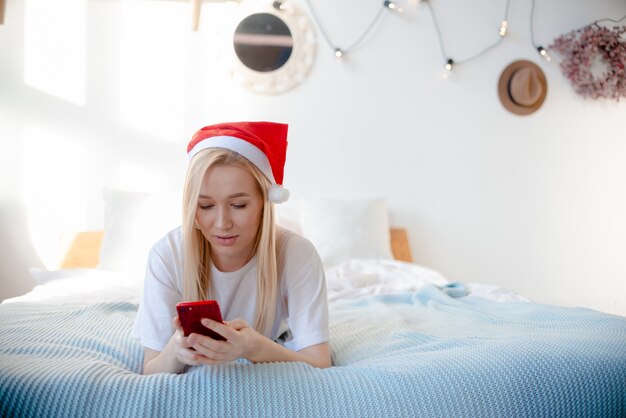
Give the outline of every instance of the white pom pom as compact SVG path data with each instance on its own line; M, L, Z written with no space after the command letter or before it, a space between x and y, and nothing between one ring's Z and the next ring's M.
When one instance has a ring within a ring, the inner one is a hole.
M286 202L289 198L290 194L289 190L279 185L274 184L269 187L268 193L268 201L275 203L282 203Z

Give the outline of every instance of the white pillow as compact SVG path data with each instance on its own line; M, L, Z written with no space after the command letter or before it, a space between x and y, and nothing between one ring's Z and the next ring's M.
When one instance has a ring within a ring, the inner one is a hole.
M125 272L143 278L149 250L155 243L169 231L182 224L182 192L178 191L150 193L105 189L103 195L105 204L104 219L104 234L99 256L98 268L112 271Z
M329 268L351 259L393 259L390 242L390 236L387 203L383 198L371 199L308 199L302 201L301 206L300 227L303 235L313 243L320 255L325 267Z

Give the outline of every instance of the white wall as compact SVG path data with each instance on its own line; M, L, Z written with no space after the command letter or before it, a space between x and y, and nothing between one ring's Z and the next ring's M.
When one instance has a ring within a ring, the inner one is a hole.
M229 33L241 5L204 3L199 33L190 32L190 3L177 1L8 0L4 25L0 27L0 242L0 299L22 293L34 285L27 272L28 265L53 267L59 230L102 228L102 186L136 189L180 189L185 167L184 148L191 134L202 125L229 120L276 120L290 123L290 144L285 180L295 199L312 196L387 196L393 225L408 227L415 262L439 270L451 280L497 284L540 302L583 306L626 316L626 101L586 100L576 95L558 67L558 55L550 64L542 60L530 44L529 19L531 1L512 1L508 37L496 49L476 60L456 68L449 80L441 80L443 62L427 6L403 1L404 15L386 14L366 41L340 63L319 35L316 61L306 81L286 95L262 96L247 92L229 80ZM496 40L505 2L433 0L449 54L458 60L470 56ZM535 40L546 47L557 35L604 17L618 18L626 14L624 0L582 1L555 0L536 3ZM548 79L548 96L541 110L524 118L505 112L497 97L496 86L501 70L516 59L529 59L541 65ZM330 2L312 0L329 36L344 46L358 37L381 5L377 1L349 0Z

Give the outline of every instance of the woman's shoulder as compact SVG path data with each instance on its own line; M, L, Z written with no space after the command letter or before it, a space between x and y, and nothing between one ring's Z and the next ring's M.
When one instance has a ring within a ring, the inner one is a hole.
M288 247L292 245L301 245L305 246L308 245L312 245L310 241L301 235L289 229L280 226L276 226L276 240L278 247Z
M324 271L321 259L313 244L306 238L292 231L282 228L277 231L277 262L282 291L289 293L290 289L298 288L302 289L324 280Z
M151 250L151 254L157 254L163 257L163 256L180 255L182 252L182 244L183 238L182 227L180 226L173 229L168 232L154 244Z
M277 248L277 253L279 260L285 260L294 258L302 260L313 257L318 258L319 256L313 244L306 238L297 233L285 228L277 226L276 234Z

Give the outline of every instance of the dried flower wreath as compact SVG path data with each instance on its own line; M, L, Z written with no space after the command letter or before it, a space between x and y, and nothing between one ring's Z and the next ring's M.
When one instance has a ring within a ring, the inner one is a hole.
M595 23L556 38L550 47L562 55L564 59L560 65L563 73L571 82L576 92L582 96L596 99L601 97L614 99L619 101L620 97L626 97L626 39L622 36L626 31L626 26L615 26L611 29L599 25ZM600 75L594 75L593 66L597 66L598 55L607 71Z

